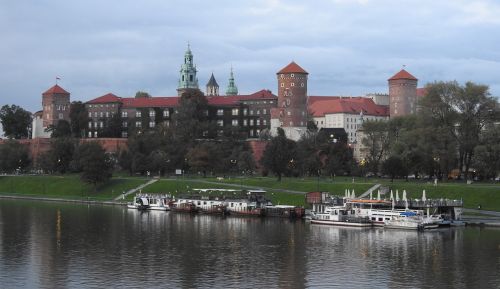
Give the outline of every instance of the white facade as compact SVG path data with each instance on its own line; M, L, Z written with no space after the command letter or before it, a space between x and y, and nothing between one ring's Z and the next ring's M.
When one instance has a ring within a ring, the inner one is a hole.
M357 131L362 126L363 121L370 120L385 120L389 118L385 116L375 116L358 114L342 113L333 113L327 114L321 117L314 117L313 119L319 129L324 128L342 128L347 132L348 142L352 143L356 143Z
M50 138L51 134L51 132L47 132L45 131L46 127L43 127L43 123L42 116L41 114L35 114L32 121L32 137L33 139L38 138Z
M307 132L307 127L286 127L282 126L280 120L276 118L271 118L270 123L271 124L270 128L270 132L272 136L277 136L277 130L280 126L283 129L287 138L292 140L297 141Z

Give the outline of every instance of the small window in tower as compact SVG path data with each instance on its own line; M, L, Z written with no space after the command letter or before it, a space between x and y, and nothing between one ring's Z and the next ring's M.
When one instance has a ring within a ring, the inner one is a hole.
M293 88L295 83L293 82L292 82L291 85Z
M284 87L284 83L281 83L281 87Z
M63 119L63 114L61 113L59 113L59 119Z
M301 87L304 87L304 83L301 83Z
M293 72L291 75L292 79L294 76Z
M182 81L186 80L184 79L184 75L182 75Z
M190 80L192 83L193 79L193 75L190 75Z

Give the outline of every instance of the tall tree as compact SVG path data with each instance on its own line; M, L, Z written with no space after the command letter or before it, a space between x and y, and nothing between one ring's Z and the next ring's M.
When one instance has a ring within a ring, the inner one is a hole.
M110 118L108 118L104 120L106 123L105 127L99 135L102 137L106 137L117 138L121 137L122 129L122 119L120 115L119 114L115 114Z
M387 122L377 121L367 121L362 124L362 129L364 136L362 142L365 148L367 155L367 159L366 161L369 169L374 173L378 172L378 169L381 161L386 154L389 147L389 133L388 126Z
M276 175L279 181L281 181L282 175L288 172L293 170L297 165L296 143L292 140L287 139L283 129L278 128L278 135L275 137L273 137L266 147L261 160L262 165L267 169L272 172Z
M27 169L31 163L31 160L29 156L28 147L24 145L20 145L17 141L10 140L0 145L0 172L7 173L12 173L19 169L20 171Z
M406 176L407 174L407 169L404 164L402 159L400 157L396 156L391 156L385 160L382 164L382 172L391 176L391 182L393 182L394 178L397 176Z
M85 130L87 127L89 119L87 110L84 103L80 101L72 101L70 108L70 116L71 132L74 137L79 138L85 137Z
M111 178L113 165L110 159L103 149L99 143L95 142L88 142L80 145L78 149L78 153L79 157L78 162L82 170L81 177L83 181L93 185L95 192L97 189L97 184L103 183L107 181Z
M0 110L0 121L2 125L5 136L9 138L14 139L28 138L31 125L31 113L16 105L4 105Z
M51 132L51 138L54 138L67 137L71 136L71 127L69 122L65 120L57 120L59 121L55 125L51 125L45 129L47 132Z
M474 154L474 149L478 145L483 128L494 120L497 101L490 96L488 86L468 82L463 86L455 82L437 82L427 85L427 94L421 103L424 111L434 119L436 124L442 127L446 128L447 132L455 139L458 145L459 165L460 175L464 175L468 177L470 165Z
M177 112L173 117L174 123L174 135L181 140L184 144L189 146L196 139L202 137L204 131L208 129L208 101L201 91L192 89L185 92L181 95Z
M39 162L42 168L46 171L53 172L57 172L63 174L69 171L74 157L75 150L76 144L73 138L65 137L58 138L51 139L50 147L48 151L40 158Z

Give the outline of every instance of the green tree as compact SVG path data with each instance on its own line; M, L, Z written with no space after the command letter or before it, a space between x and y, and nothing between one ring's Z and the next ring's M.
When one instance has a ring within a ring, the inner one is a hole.
M152 96L148 93L143 91L139 91L135 94L135 98L147 98Z
M31 126L31 113L16 105L4 105L0 110L0 121L2 125L5 136L12 139L20 139L29 137L29 130Z
M93 185L94 187L94 191L97 191L97 184L104 183L110 179L112 175L112 171L113 165L109 157L99 143L95 142L87 142L80 145L78 149L78 154L79 156L78 163L82 171L81 178L83 181Z
M0 145L0 172L7 173L12 173L18 170L24 171L30 166L31 162L29 155L28 147L20 144L16 141L12 140L9 140L4 143Z
M85 104L80 101L73 101L70 106L70 122L72 135L77 138L85 137L85 130L87 127L89 120L88 116L88 112L85 106Z
M382 169L383 173L391 176L391 182L393 182L394 178L397 176L406 176L407 174L407 170L401 158L397 156L391 156L385 160L382 164Z
M275 137L273 137L266 147L264 151L263 156L261 160L262 165L268 170L274 173L277 177L280 182L282 178L282 175L288 172L293 171L297 164L296 143L292 140L287 139L284 132L282 128L278 128L278 135Z
M214 166L220 158L217 153L217 144L210 142L202 142L197 145L189 150L186 155L187 160L189 165L193 170L202 172L204 177L206 177L207 171L210 171L214 169Z
M458 147L458 159L460 174L468 178L469 169L473 158L475 146L479 145L480 137L484 127L493 122L496 114L495 112L498 102L490 96L488 86L467 82L463 87L455 81L453 82L435 82L426 86L427 94L424 98L421 103L424 112L434 119L436 127L442 127L456 140Z
M491 125L488 126L483 134L481 141L479 145L475 147L473 165L475 169L477 169L479 175L486 179L490 178L494 178L498 176L500 172L500 126Z
M68 121L64 120L58 120L57 124L55 125L50 125L50 126L46 128L46 132L51 132L51 138L69 137L72 133L71 132L71 127Z
M362 131L364 136L362 140L362 144L364 145L367 158L367 166L373 173L377 173L381 161L386 154L389 147L390 140L389 135L389 131L387 122L381 121L365 121L362 126Z
M76 143L74 139L69 137L61 137L59 138L55 138L51 140L50 147L48 151L44 153L39 160L40 165L44 171L55 172L63 174L69 171L72 164L75 152Z
M122 129L122 119L120 115L119 114L115 114L110 118L108 118L104 120L106 124L105 127L99 135L102 137L118 138L121 137Z
M202 92L198 90L189 90L182 94L179 100L179 105L177 109L177 113L173 115L174 127L174 136L187 146L192 148L193 141L202 137L204 131L208 130L208 101Z

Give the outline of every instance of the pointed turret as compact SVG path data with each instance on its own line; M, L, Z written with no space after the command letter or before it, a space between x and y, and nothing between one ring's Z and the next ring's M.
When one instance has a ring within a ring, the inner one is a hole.
M179 83L177 91L179 96L184 92L189 89L198 89L198 80L196 75L197 71L196 67L193 61L193 55L191 51L189 43L188 42L188 47L185 53L184 62L181 67L180 72L180 76Z
M238 90L236 85L235 84L233 72L233 68L231 66L230 76L227 89L226 90L226 95L236 95L238 94Z
M209 96L218 96L219 94L219 86L215 79L215 78L212 72L210 79L206 85L206 95Z

